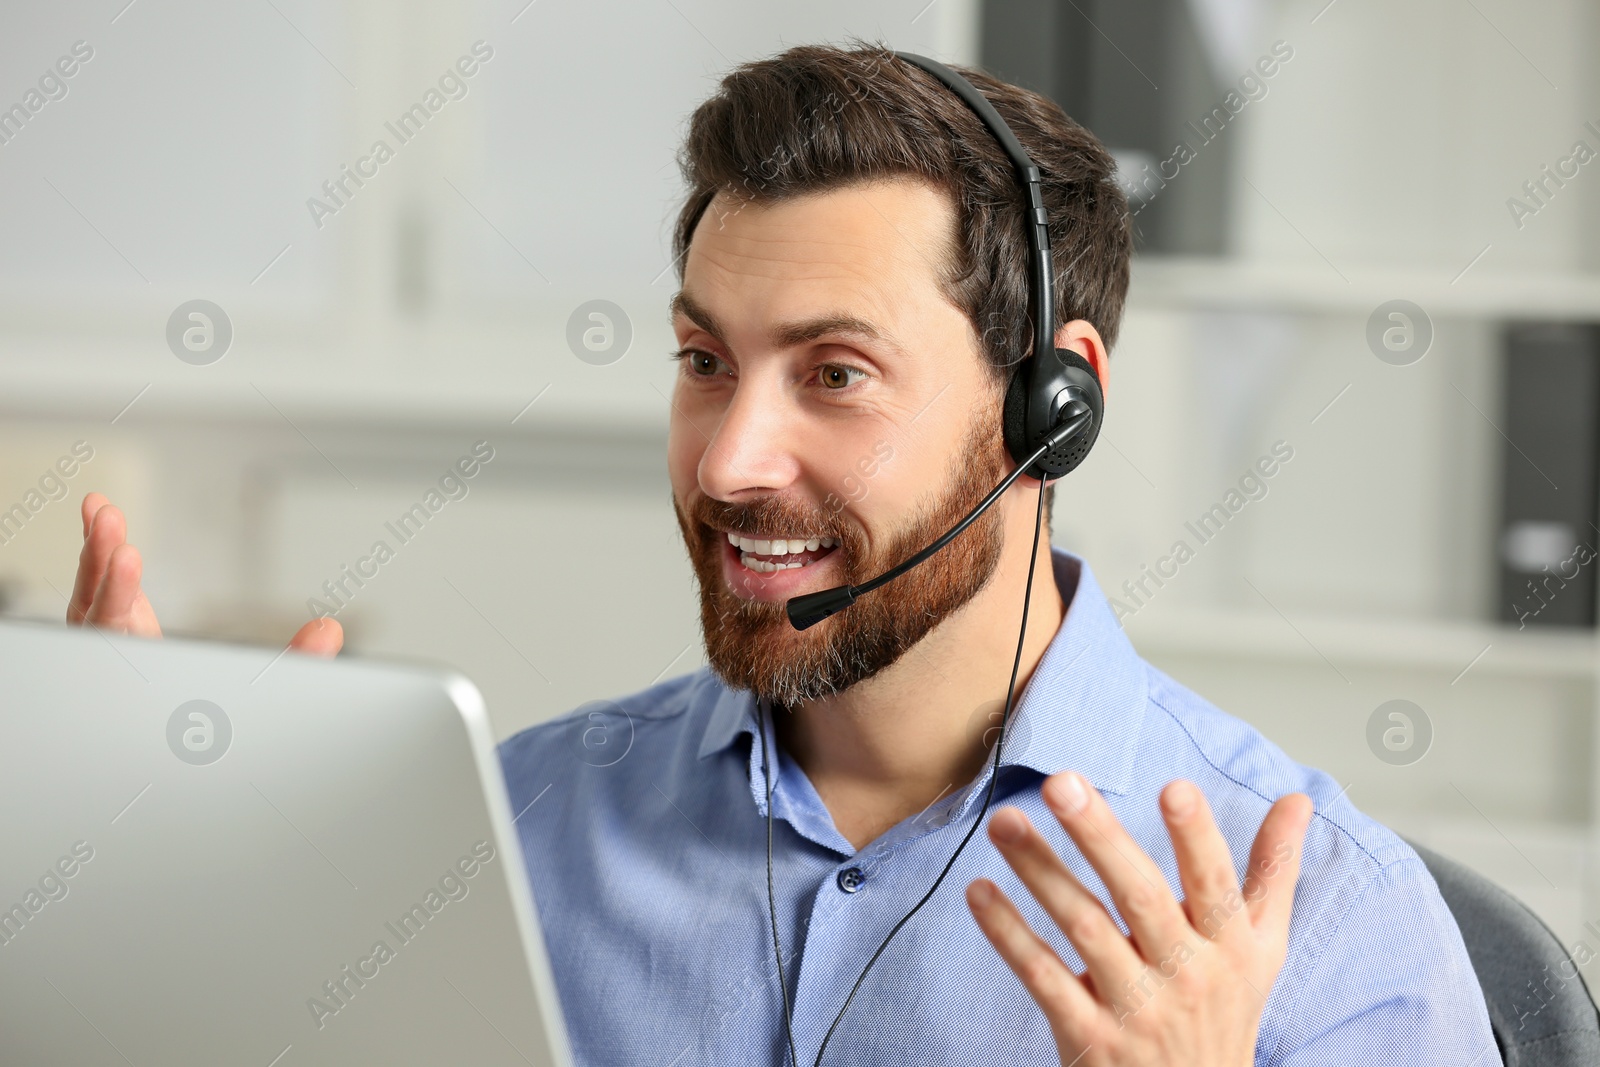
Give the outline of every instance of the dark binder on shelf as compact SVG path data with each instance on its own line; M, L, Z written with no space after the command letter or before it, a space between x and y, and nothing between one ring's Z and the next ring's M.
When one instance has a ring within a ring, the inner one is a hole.
M1512 323L1505 330L1502 372L1504 406L1501 512L1498 546L1500 620L1524 628L1536 626L1591 627L1595 624L1597 554L1600 550L1600 531L1597 527L1597 482L1600 478L1600 326L1574 323Z

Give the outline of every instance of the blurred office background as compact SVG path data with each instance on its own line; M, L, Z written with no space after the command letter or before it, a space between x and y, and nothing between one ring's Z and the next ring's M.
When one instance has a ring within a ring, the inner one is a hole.
M670 387L670 229L681 188L673 156L687 116L730 66L797 43L865 38L985 68L1051 94L1114 149L1136 210L1139 248L1101 446L1056 494L1055 542L1086 556L1148 659L1340 781L1364 810L1487 873L1534 906L1571 947L1600 919L1594 609L1596 356L1590 322L1600 321L1600 99L1592 76L1598 13L1580 0L1414 0L909 0L768 5L719 1L103 0L9 9L0 43L0 304L0 509L24 508L0 533L0 611L60 619L75 568L82 494L106 491L125 511L166 629L262 643L264 663L379 538L398 550L339 610L352 654L423 657L459 666L484 690L498 735L701 665L696 598L670 507L663 453ZM494 458L403 546L388 527L481 440Z

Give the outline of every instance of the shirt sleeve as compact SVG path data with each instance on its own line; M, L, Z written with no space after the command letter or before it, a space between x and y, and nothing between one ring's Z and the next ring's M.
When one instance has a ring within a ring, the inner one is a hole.
M1385 866L1355 901L1316 957L1308 961L1301 975L1279 975L1299 980L1299 988L1283 990L1290 996L1289 1010L1280 1014L1276 1035L1262 1034L1256 1056L1257 1067L1319 1067L1387 1063L1460 1067L1498 1067L1501 1062L1491 1029L1486 1003L1456 922L1421 859L1411 855Z

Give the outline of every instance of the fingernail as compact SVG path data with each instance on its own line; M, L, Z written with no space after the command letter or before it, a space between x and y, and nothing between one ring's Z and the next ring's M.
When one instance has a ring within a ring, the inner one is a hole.
M1074 772L1065 772L1055 779L1055 795L1059 802L1074 811L1081 811L1087 802L1087 794L1083 778Z
M992 839L1005 844L1012 844L1021 840L1025 835L1025 827L1019 814L1012 809L1002 809L991 818L990 831Z
M1169 791L1167 804L1169 812L1176 818L1185 818L1193 812L1196 806L1197 798L1197 791L1194 785L1186 781L1178 781Z
M980 880L973 883L969 886L969 892L970 898L975 905L982 907L986 907L993 903L995 895L993 886L989 882Z

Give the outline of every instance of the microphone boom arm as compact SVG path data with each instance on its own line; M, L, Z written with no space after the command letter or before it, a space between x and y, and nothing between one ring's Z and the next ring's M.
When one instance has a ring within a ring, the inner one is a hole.
M1047 454L1088 428L1093 419L1093 412L1086 410L1046 434L1036 450L1017 466L972 510L954 526L929 545L890 570L858 586L840 586L792 598L786 602L786 612L795 630L802 631L847 607L859 596L878 588L920 564L949 543L998 500L1017 478Z

